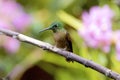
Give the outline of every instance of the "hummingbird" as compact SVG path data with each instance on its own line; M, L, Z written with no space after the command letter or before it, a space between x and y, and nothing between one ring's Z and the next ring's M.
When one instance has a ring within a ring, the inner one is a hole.
M65 30L62 24L63 23L57 22L53 22L55 23L52 23L49 27L44 29L39 32L42 32L48 30L52 30L55 42L55 46L62 49L66 50L70 52L73 52L72 44L70 35L69 34L67 31L68 30ZM67 62L73 62L73 60L68 57L70 56L69 53L66 59Z

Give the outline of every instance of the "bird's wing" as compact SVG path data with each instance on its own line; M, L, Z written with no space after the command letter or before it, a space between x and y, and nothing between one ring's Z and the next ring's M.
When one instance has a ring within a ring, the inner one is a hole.
M70 35L67 31L66 33L66 37L67 43L67 50L71 52L73 52L72 43Z

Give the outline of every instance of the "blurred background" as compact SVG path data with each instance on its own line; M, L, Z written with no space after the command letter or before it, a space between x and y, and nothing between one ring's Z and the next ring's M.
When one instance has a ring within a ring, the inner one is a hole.
M118 0L0 0L0 28L4 28L12 30L26 35L42 41L47 42L55 46L55 42L53 38L53 35L52 31L46 31L42 33L39 33L39 31L47 27L53 22L57 21L58 20L64 23L64 28L68 31L70 35L72 40L73 52L82 57L86 58L106 67L119 73L120 73L120 45L119 41L120 37L120 1ZM70 63L66 62L64 58L58 55L52 53L48 51L45 51L35 46L26 43L20 42L4 35L0 35L0 77L5 77L8 75L10 76L11 80L98 80L96 79L103 80L111 80L98 72L91 69L87 68L82 65L75 62L74 63Z

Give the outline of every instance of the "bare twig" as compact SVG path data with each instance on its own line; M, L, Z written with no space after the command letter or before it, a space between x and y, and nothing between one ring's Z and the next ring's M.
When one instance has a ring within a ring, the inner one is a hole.
M30 37L24 35L16 32L5 29L0 28L0 32L1 32L6 35L17 39L20 41L29 43L39 47L45 50L47 50L55 53L59 55L63 56L67 58L68 54L69 54L71 59L85 66L86 67L92 68L93 69L103 74L108 77L116 80L120 80L120 74L118 74L118 73L111 70L96 63L90 60L88 60L77 55L73 53L63 50L51 45L48 43L40 41Z

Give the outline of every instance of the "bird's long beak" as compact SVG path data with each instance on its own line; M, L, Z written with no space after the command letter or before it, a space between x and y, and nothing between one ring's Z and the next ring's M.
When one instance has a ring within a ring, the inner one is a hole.
M40 33L47 30L51 30L51 28L49 27L47 28L46 28L42 30L39 31L39 33Z

